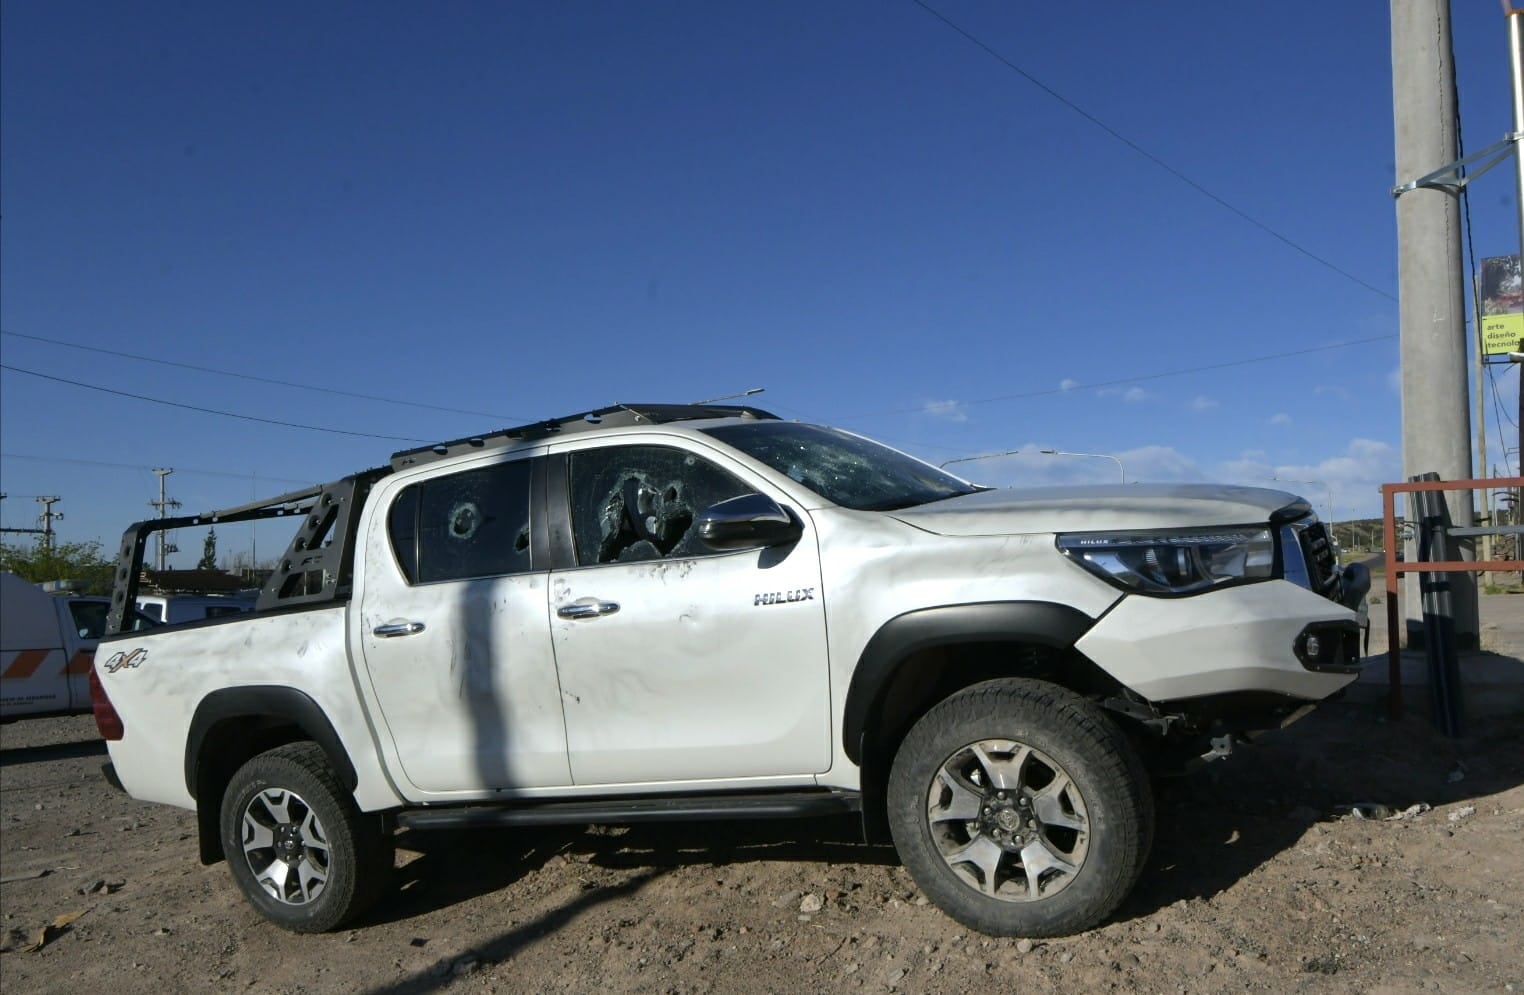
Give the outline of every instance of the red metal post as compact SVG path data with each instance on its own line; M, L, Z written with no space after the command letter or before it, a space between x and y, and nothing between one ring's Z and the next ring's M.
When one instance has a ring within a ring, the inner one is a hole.
M1524 486L1524 477L1443 481L1425 481L1382 485L1383 511L1383 533L1385 548L1389 680L1388 711L1393 719L1401 718L1403 710L1401 687L1401 659L1398 635L1400 616L1398 605L1399 575L1413 572L1446 573L1519 570L1524 568L1524 553L1516 560L1460 561L1441 561L1416 563L1398 562L1394 513L1395 494L1428 491L1474 490L1491 486Z

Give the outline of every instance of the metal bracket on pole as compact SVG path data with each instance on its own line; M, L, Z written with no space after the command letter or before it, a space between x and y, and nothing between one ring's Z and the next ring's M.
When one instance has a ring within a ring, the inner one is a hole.
M1438 189L1456 196L1473 180L1481 176L1510 156L1518 153L1518 146L1524 135L1518 132L1510 132L1501 140L1486 148L1410 182L1393 187L1391 193L1394 198L1417 189ZM1472 163L1490 156L1490 160L1464 176L1462 172Z

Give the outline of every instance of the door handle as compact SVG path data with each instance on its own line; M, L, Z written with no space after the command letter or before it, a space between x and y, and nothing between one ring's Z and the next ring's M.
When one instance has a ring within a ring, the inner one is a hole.
M568 619L580 619L600 617L617 613L621 606L617 603L592 599L587 599L560 606L557 610L558 616Z
M372 630L376 637L388 638L417 634L425 630L425 624L417 621L409 621L407 622L395 622L379 625Z

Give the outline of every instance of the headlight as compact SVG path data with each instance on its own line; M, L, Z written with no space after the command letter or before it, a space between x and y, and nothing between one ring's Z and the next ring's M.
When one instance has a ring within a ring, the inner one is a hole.
M1058 549L1096 575L1126 589L1140 593L1159 595L1186 594L1236 583L1267 579L1274 576L1274 542L1270 528L1241 527L1237 528L1068 534L1057 537Z

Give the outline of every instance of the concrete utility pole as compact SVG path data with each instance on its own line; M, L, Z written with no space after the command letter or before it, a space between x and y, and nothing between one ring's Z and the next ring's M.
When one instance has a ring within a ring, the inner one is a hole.
M1473 478L1468 408L1467 343L1458 198L1453 191L1430 187L1408 190L1397 198L1401 394L1404 476L1433 471L1446 480ZM1391 0L1392 46L1396 172L1399 185L1430 173L1457 159L1456 110L1449 0ZM1479 631L1475 575L1450 574L1457 645L1463 648L1478 646ZM1410 646L1421 644L1423 629L1419 576L1409 574L1402 597ZM1445 495L1453 526L1473 526L1472 497L1463 491ZM1450 556L1455 559L1475 559L1467 541ZM1410 501L1409 519L1417 519Z
M181 502L166 497L166 477L174 472L172 468L152 469L152 472L159 477L159 500L149 502L149 506L158 509L160 519L167 517L166 511L170 508L180 508ZM167 542L165 532L161 530L157 533L158 545L156 563L156 570L162 573L166 568L166 557L168 553L177 552L179 548Z
M39 515L38 520L41 524L42 543L44 550L51 552L53 545L53 534L52 524L55 519L60 520L64 518L63 512L56 512L52 511L52 505L62 500L61 496L40 496L35 499L44 506L44 511Z

